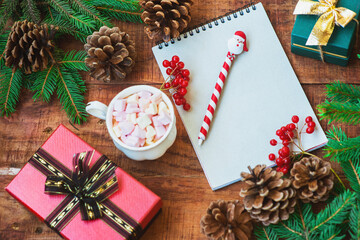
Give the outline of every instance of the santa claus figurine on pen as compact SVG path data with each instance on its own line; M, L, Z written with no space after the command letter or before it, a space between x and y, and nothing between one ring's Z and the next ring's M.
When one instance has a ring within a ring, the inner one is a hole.
M240 31L236 31L233 37L228 40L228 52L225 61L223 65L219 76L216 83L215 88L209 103L203 122L201 126L200 132L198 137L199 145L201 145L205 139L209 129L217 104L219 98L229 70L233 60L235 59L235 56L248 51L246 43L246 36L244 32Z

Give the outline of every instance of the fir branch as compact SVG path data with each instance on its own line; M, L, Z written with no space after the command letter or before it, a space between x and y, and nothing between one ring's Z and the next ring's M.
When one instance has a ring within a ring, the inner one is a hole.
M3 30L8 19L14 14L19 3L19 0L3 0L0 7L0 17L1 15L0 22L0 26L1 32Z
M355 192L358 196L359 200L360 198L360 163L359 159L355 160L353 160L349 159L349 160L345 162L341 162L340 164L346 177L349 182L351 187Z
M58 79L58 74L57 70L54 66L54 62L49 68L39 72L33 73L28 76L33 79L34 83L33 86L31 90L35 92L33 99L36 100L40 98L42 98L45 102L49 102L52 95L56 87L57 77Z
M143 22L140 16L143 10L140 5L139 1L137 0L110 0L106 1L98 0L88 0L92 3L91 4L95 6L97 10L99 10L103 16L104 15L109 16L116 19L124 21L137 22L141 23Z
M13 69L6 67L5 67L1 70L0 75L0 115L3 116L5 115L8 116L15 111L15 107L19 97L20 90L22 86L23 82L23 73L18 69Z
M357 200L357 202L354 206L350 213L349 220L349 225L351 238L354 240L356 240L360 239L360 200Z
M87 115L85 110L84 97L81 93L77 84L75 83L78 81L74 81L73 76L65 67L61 66L55 65L59 75L57 83L57 93L61 103L68 116L73 123L79 124L85 121Z
M312 220L309 224L310 233L317 231L318 232L327 231L328 228L333 225L337 225L342 224L344 220L348 218L352 205L355 201L355 193L348 190L342 194L335 198L331 203L326 206L326 208L317 214L315 219Z
M112 26L110 22L110 19L106 17L100 17L100 14L95 7L88 2L86 0L85 2L81 0L72 0L74 1L70 1L70 3L73 9L75 9L83 14L93 18L94 20L98 22L97 27L98 28L105 25L106 26Z
M358 86L347 84L344 83L339 81L336 81L332 83L327 85L327 92L326 90L327 97L333 101L339 102L343 102L358 103L360 98L360 87Z
M254 235L255 235L257 240L277 240L279 239L275 232L273 231L271 227L266 227L261 225L257 225L254 230Z
M329 140L327 144L327 146L324 150L326 154L325 157L331 157L331 161L345 162L349 160L359 159L360 155L360 136L355 138L348 138L344 132L339 128L333 127L333 129L330 129L327 133Z
M39 22L40 24L40 12L35 3L34 0L22 0L21 5L20 3L24 18L30 21L38 24Z
M4 32L6 33L0 34L0 70L3 65L4 65L5 61L5 50L8 38L10 31L8 30L9 31Z
M340 225L330 225L327 229L326 231L322 231L314 240L343 240L345 236L345 234L343 234L341 235L342 232L344 232L345 227L344 227Z
M141 18L141 12L133 12L114 8L105 6L100 6L95 8L101 11L103 16L105 15L109 15L111 17L119 20L124 21L139 23L143 23L142 19Z
M69 69L76 70L84 71L88 71L88 68L85 63L85 58L87 55L88 54L84 51L74 51L74 50L66 53L62 60L58 62L60 64Z
M325 100L325 102L317 106L318 112L319 110L319 115L321 119L325 119L329 120L329 124L330 123L334 121L339 121L344 122L350 124L359 124L360 122L360 102L341 102L331 101Z

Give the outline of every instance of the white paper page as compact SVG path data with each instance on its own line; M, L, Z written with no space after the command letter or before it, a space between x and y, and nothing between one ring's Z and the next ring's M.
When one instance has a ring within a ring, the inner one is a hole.
M166 69L161 65L164 59L170 60L173 55L178 55L190 72L190 80L188 88L188 93L185 97L192 107L191 111L187 112L177 107L193 146L203 168L211 188L215 190L240 180L240 173L247 170L248 166L254 167L258 164L274 164L267 159L270 152L277 153L278 148L270 146L269 140L276 137L274 132L282 126L291 122L291 117L296 114L301 118L300 125L308 115L312 116L317 126L313 135L303 134L303 149L309 149L323 145L328 141L286 56L261 3L257 3L254 11L250 6L250 14L243 10L244 15L234 18L232 13L230 22L226 17L224 24L218 20L218 27L212 22L212 29L205 25L206 29L187 37L181 36L181 40L160 49L158 46L153 47L153 52L163 75L166 80ZM249 51L237 56L231 67L207 137L202 146L198 146L198 134L211 96L227 52L227 42L237 30L245 32L247 36L247 44Z

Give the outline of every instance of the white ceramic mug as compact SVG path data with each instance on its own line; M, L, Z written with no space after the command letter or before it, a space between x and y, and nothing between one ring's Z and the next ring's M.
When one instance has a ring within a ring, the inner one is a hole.
M90 114L101 119L106 120L107 129L116 147L121 151L128 157L134 160L153 160L158 158L162 156L166 151L174 142L177 134L176 125L176 119L173 105L171 101L168 96L158 89L150 86L144 85L139 85L135 86L129 87L123 90L114 97L108 106L100 102L96 101L89 102L86 107L86 111ZM153 144L148 146L142 147L132 147L127 145L117 138L113 130L112 115L113 111L113 107L115 100L128 97L128 96L141 91L148 91L154 94L161 93L163 100L167 105L169 109L172 120L164 136L163 136L157 141Z

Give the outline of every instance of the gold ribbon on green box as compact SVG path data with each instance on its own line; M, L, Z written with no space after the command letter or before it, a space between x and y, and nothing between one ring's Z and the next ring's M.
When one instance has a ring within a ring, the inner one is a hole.
M343 28L347 26L347 24L353 20L358 23L356 18L356 13L349 9L342 7L336 7L338 0L321 0L317 1L307 0L299 0L294 11L294 15L318 15L320 16L315 25L306 43L306 45L326 46L335 28L335 25L343 27Z

